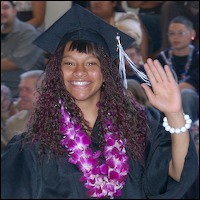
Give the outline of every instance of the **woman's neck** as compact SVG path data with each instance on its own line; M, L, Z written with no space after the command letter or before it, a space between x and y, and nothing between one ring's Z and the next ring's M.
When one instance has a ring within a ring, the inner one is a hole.
M82 103L78 102L80 103L77 103L77 105L81 110L83 114L85 120L88 121L90 127L93 128L96 121L96 119L98 115L98 108L96 104L96 103L91 104L90 102L90 104Z

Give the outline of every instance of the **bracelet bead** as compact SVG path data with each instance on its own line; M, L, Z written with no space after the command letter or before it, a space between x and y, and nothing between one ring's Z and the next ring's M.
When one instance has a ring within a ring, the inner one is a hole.
M179 128L175 128L171 127L168 123L168 121L166 117L163 118L163 124L162 124L166 131L168 131L172 134L179 134L184 132L188 129L190 129L192 121L189 116L190 115L184 114L184 118L186 123L185 124L183 127Z

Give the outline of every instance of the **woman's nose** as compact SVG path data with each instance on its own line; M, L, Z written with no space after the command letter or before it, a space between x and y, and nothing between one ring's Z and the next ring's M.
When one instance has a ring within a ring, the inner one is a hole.
M80 65L78 66L76 66L76 67L73 74L76 76L77 76L81 77L86 75L87 73L87 72L84 66Z

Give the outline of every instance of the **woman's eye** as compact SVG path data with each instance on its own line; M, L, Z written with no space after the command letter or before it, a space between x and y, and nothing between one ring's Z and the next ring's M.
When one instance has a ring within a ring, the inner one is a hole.
M64 65L69 66L73 66L73 63L71 62L65 62Z
M86 64L89 66L93 66L98 64L94 62L90 62Z

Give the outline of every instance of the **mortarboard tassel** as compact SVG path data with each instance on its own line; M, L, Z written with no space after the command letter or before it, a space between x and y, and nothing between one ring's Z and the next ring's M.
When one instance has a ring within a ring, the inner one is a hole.
M131 68L136 74L138 76L148 85L151 86L151 84L147 76L142 71L138 70L138 68L132 61L126 53L123 48L120 41L120 37L118 34L116 37L117 41L117 45L119 53L119 72L123 80L124 87L127 89L127 82L126 75L125 62L125 58L129 64L129 65Z
M117 38L118 47L119 55L119 72L122 78L124 87L126 90L128 86L127 83L126 76L125 61L123 53L124 52L120 49L123 49L121 45L120 38L120 36L115 37Z

